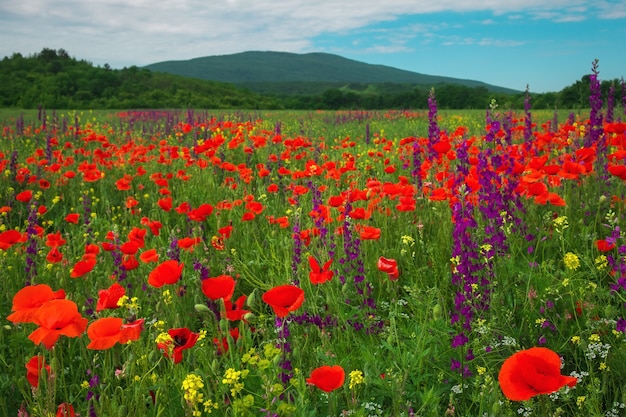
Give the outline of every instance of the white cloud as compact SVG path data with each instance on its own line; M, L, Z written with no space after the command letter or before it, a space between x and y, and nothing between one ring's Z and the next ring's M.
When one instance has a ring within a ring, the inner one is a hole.
M200 56L226 54L249 50L272 50L302 52L315 50L314 38L327 34L348 34L376 23L391 22L404 15L416 15L447 11L461 12L488 11L496 15L507 14L509 18L531 15L539 19L570 21L584 16L580 11L588 9L604 18L626 17L626 5L622 2L575 0L429 0L417 2L413 0L362 0L356 3L333 0L282 0L217 0L208 2L204 0L89 0L30 0L17 2L0 2L0 56L9 55L13 52L32 53L40 51L43 47L65 48L71 55L101 63L107 62L116 67L135 64L142 65L168 59L187 59ZM410 27L398 28L391 37L375 46L366 46L381 51L407 51L406 41L415 36L431 41L444 26L417 25ZM460 41L478 44L482 41L467 38ZM458 40L447 39L448 44L458 44ZM483 24L491 23L492 19L486 19Z

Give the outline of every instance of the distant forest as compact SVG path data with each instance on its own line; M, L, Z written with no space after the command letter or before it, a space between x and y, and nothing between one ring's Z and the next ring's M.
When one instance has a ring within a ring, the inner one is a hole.
M90 62L73 58L63 49L56 50L45 48L40 52L26 57L18 53L0 60L0 108L97 109L179 108L234 109L403 109L427 109L430 88L434 88L439 109L485 109L494 97L503 108L522 109L526 93L511 94L490 92L484 87L470 87L453 84L439 84L431 86L389 83L370 84L356 83L334 86L330 84L322 93L306 94L313 89L302 83L283 93L259 93L227 83L208 81L154 72L134 66L117 70L107 66L94 66ZM590 76L586 75L561 91L531 95L532 109L583 109L589 107L589 92ZM611 94L614 103L619 103L626 94L626 88L623 79L601 81L604 102ZM294 89L301 93L294 94Z

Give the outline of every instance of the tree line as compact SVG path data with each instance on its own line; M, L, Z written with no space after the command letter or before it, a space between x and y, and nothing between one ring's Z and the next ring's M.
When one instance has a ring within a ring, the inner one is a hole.
M156 108L267 109L428 109L428 97L431 86L410 85L387 83L370 85L355 83L335 88L328 88L321 94L260 94L231 84L201 80L154 72L134 66L121 69L111 69L109 65L93 66L90 62L73 58L63 49L56 50L45 48L40 52L26 57L18 53L0 60L0 108L106 109ZM523 109L526 93L511 94L490 92L486 87L470 87L453 84L434 85L439 109L485 109L494 97L503 107ZM532 109L577 109L588 108L590 76L585 74L580 80L558 92L532 94ZM601 81L603 101L612 95L614 103L619 103L626 94L623 80Z

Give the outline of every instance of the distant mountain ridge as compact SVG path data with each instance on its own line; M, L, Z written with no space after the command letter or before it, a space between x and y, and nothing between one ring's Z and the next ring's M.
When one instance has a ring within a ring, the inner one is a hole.
M261 84L292 84L296 82L325 85L354 83L371 84L391 83L396 84L411 84L423 86L434 86L444 84L454 84L470 87L484 87L492 92L512 94L520 93L516 90L492 85L479 81L421 74L382 65L369 64L332 54L318 52L302 54L268 51L250 51L228 55L207 56L187 60L165 61L152 64L142 67L152 71L168 73L194 78L231 83L259 91Z

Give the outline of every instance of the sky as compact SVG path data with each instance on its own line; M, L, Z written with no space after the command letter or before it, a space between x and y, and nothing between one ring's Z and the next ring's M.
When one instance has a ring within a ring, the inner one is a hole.
M148 65L157 62L252 51L275 51L301 53L324 52L371 64L379 64L424 74L475 80L503 87L540 93L560 90L591 73L592 62L598 58L599 79L606 80L626 77L626 0L314 0L0 0L0 59L18 53L27 56L40 52L44 48L66 50L73 58L86 60L97 66L108 64L113 68Z

